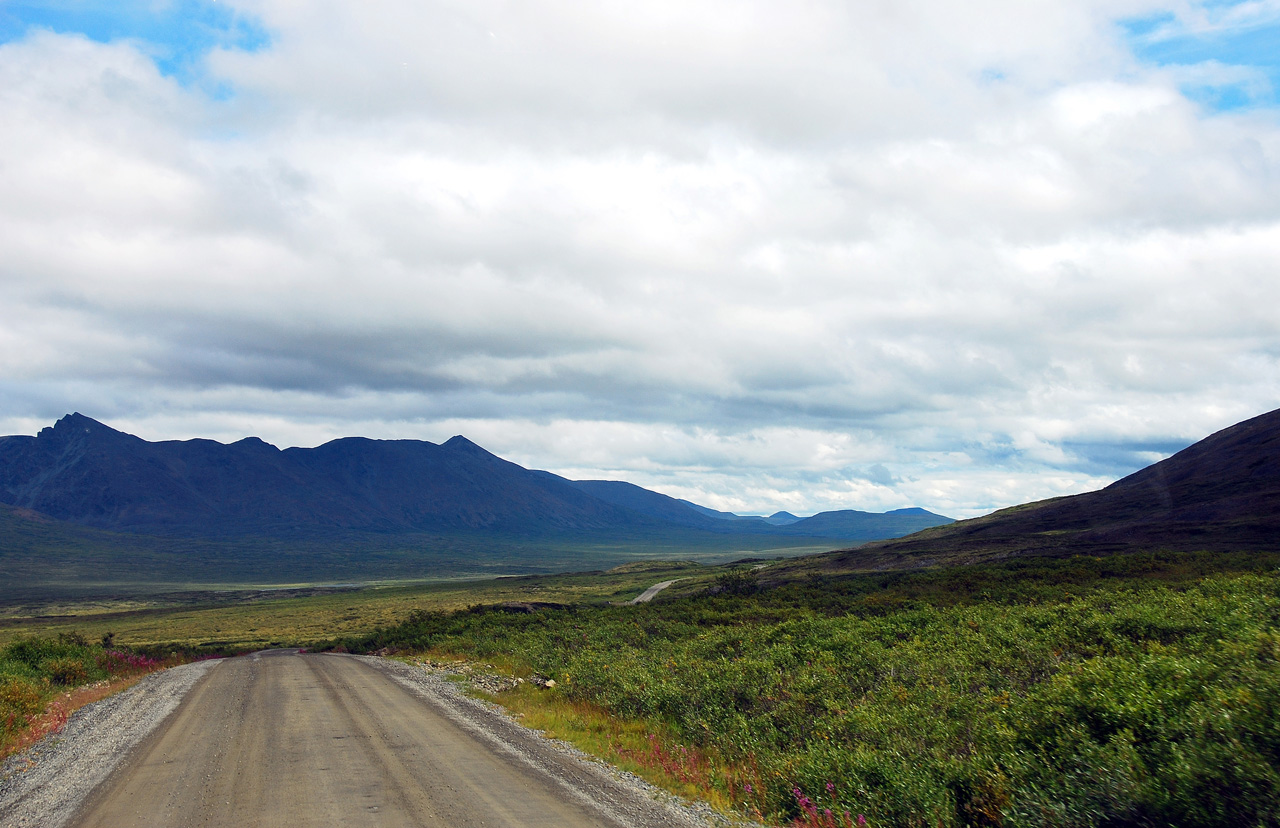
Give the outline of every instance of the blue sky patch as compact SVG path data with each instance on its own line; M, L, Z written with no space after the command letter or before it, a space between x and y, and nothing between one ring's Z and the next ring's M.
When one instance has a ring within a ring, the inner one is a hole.
M1122 21L1121 25L1135 55L1146 63L1171 67L1240 68L1248 72L1225 72L1205 71L1203 80L1188 80L1183 83L1183 93L1212 109L1220 111L1280 105L1280 18L1232 15L1242 3L1211 2L1200 4L1209 25L1194 30L1170 13Z
M188 85L201 79L200 60L212 49L220 47L254 51L270 46L271 36L260 22L213 0L173 0L166 2L135 0L47 0L43 2L23 2L19 0L0 0L0 43L22 39L33 29L46 29L62 34L80 34L101 43L123 40L139 41L162 73Z

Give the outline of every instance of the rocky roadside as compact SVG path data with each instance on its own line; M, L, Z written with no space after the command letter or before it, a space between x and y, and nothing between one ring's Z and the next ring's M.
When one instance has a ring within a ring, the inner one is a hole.
M488 693L495 694L516 688L527 683L543 688L553 688L557 683L552 679L535 674L527 678L502 676L494 674L495 666L487 663L462 661L437 661L430 659L415 659L412 663L429 672L461 678L474 689Z
M125 691L82 708L71 715L63 728L23 752L10 757L0 766L0 827L5 828L61 828L74 814L84 797L109 775L123 757L170 714L194 684L219 661L209 659L153 673Z

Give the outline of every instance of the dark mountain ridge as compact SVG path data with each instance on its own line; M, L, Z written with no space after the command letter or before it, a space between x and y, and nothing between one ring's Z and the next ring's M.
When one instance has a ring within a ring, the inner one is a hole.
M35 436L0 437L0 502L79 525L119 532L182 537L290 537L328 532L500 534L509 537L546 537L565 534L614 534L621 540L679 530L687 533L772 535L854 540L891 537L951 520L917 509L879 515L852 511L828 513L778 526L757 517L734 522L712 517L682 501L620 481L571 481L547 472L532 471L498 457L459 435L441 444L412 440L338 439L315 448L278 448L253 437L228 445L205 439L151 442L117 431L79 413L68 415Z
M480 529L524 533L528 532L652 527L654 520L593 498L562 482L537 476L458 436L440 445L422 441L342 438L313 449L278 449L254 437L228 445L209 440L147 442L73 413L33 437L0 437L0 501L81 525L135 533L222 536L289 533L314 528L351 529L380 532Z

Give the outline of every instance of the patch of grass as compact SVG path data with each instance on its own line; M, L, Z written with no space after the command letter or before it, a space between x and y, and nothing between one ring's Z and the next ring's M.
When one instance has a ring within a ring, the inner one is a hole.
M651 783L683 796L706 800L721 811L740 811L744 803L743 797L726 797L725 791L743 786L738 780L752 778L750 769L737 768L728 763L710 759L703 750L682 743L670 729L641 720L617 717L598 705L526 683L515 689L487 697L501 704L520 719L522 725L541 731L550 738L562 740L625 771L633 773ZM733 777L723 785L713 775Z

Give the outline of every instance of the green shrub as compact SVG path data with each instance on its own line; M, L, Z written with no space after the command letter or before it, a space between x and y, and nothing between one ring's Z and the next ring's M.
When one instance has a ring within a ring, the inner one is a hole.
M90 676L90 667L81 659L67 656L47 660L41 665L52 681L60 685L71 687L86 683Z

